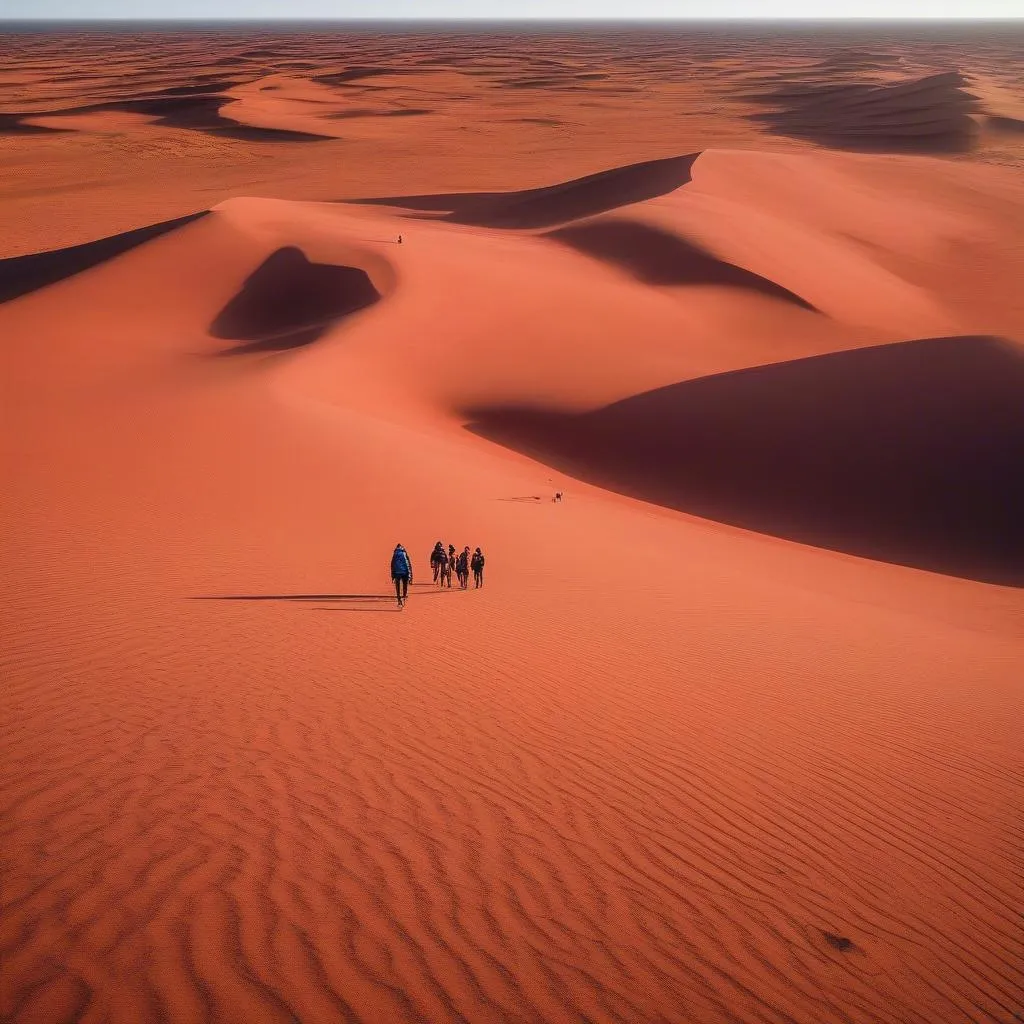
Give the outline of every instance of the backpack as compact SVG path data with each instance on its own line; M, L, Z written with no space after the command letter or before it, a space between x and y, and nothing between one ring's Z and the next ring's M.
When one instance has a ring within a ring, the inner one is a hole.
M391 562L391 570L392 576L396 576L409 575L411 568L407 554L404 549L397 549L393 554Z

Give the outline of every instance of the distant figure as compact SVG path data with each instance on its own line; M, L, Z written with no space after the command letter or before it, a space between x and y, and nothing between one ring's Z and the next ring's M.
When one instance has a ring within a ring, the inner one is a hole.
M485 559L480 547L476 547L471 560L471 567L473 572L475 584L475 588L480 588L483 584L483 574Z
M432 569L433 581L438 582L442 563L446 561L447 557L440 539L436 544L430 555L430 564Z
M468 544L461 553L459 553L457 561L457 574L461 589L467 589L468 585L470 553L470 549Z
M446 584L450 590L451 587L451 580L452 572L455 568L456 556L454 545L450 544L448 549L446 562L442 565L442 587Z
M555 493L553 500L555 502L561 502L563 497L563 492L559 491Z
M402 244L402 237L400 233L397 238L397 242L398 244Z
M399 543L395 548L391 560L391 576L395 586L398 608L403 609L408 593L408 587L413 575L411 562L406 549Z

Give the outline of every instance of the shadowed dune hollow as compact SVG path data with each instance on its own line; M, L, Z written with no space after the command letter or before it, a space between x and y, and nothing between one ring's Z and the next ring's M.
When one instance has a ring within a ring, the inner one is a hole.
M813 310L814 306L798 295L772 281L745 269L721 260L678 235L644 223L623 218L607 218L568 226L549 232L547 237L570 247L577 251L620 268L641 282L653 285L717 285L750 290Z
M384 205L443 215L437 219L480 227L515 229L543 228L607 212L619 207L655 198L675 190L691 181L691 169L699 153L660 159L622 166L550 186L512 192L460 193L348 200L355 203Z
M468 411L469 430L590 482L647 501L757 531L863 556L988 582L1024 586L1024 353L1018 345L995 338L966 336L920 340L813 357L678 383L582 415L525 408L480 408Z
M299 347L317 340L338 320L376 303L381 297L368 274L360 268L310 262L300 249L291 246L277 249L247 278L241 289L217 315L210 327L212 337L246 343L221 351L222 356L265 351L277 351Z
M962 75L953 71L895 83L857 83L791 84L751 98L762 102L782 104L779 110L752 115L754 120L765 124L776 132L836 148L851 149L932 152L955 152L969 149L976 134L976 125L969 114L978 107L976 101L963 87L966 83Z

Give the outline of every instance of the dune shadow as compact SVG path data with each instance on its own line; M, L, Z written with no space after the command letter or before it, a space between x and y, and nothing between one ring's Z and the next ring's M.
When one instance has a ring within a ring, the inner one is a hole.
M426 213L441 215L438 219L461 224L488 228L527 229L550 227L580 218L598 215L619 207L655 198L673 191L691 181L691 169L699 154L653 160L622 166L550 186L513 192L459 193L347 200L359 204L393 206Z
M625 271L641 282L652 285L708 285L725 286L753 291L815 311L815 307L801 297L778 284L757 274L719 259L705 250L675 234L641 222L624 219L608 218L566 226L547 233L546 237L570 247L583 254L611 264Z
M401 66L393 69L385 66L353 66L341 72L333 72L323 73L311 76L314 81L330 85L342 85L364 79L385 75L400 74L406 69Z
M973 148L978 129L970 114L977 109L976 99L964 90L965 79L955 70L892 83L828 82L785 85L769 93L746 97L759 102L779 104L778 110L753 114L750 119L768 127L773 132L833 148L864 152L898 152L928 154L965 152Z
M113 112L140 114L154 118L153 125L198 131L211 135L251 142L314 142L337 141L335 137L307 132L247 125L220 115L220 109L229 102L228 97L216 94L216 82L198 94L191 92L112 100L47 111L1 115L7 120L0 120L0 132L55 131L74 131L78 129L44 128L24 124L22 119Z
M1020 119L1001 115L988 114L986 117L986 124L992 129L998 132L1010 134L1015 134L1024 133L1024 119Z
M367 273L360 268L311 262L299 248L290 246L275 250L245 281L241 289L216 316L208 331L213 337L245 343L217 353L221 356L280 351L298 348L316 341L337 321L377 302L381 297Z
M66 133L73 129L49 127L25 123L22 119L47 115L27 113L19 114L0 114L0 135L36 135Z
M469 430L584 480L636 498L722 522L816 546L981 581L1019 587L1024 583L1024 352L1019 345L996 338L968 336L919 340L812 357L673 384L585 414L509 407L469 410Z
M206 216L210 211L202 211L178 218L139 228L90 242L66 248L19 256L0 260L0 304L57 282L105 262L159 236Z

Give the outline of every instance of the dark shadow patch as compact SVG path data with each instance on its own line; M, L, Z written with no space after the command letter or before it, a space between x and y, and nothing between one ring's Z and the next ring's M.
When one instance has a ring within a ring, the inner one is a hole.
M298 331L267 337L236 345L230 348L221 350L214 354L219 357L232 357L264 353L278 353L304 347L316 341L325 334L330 325L327 321Z
M312 76L313 80L329 84L340 85L383 75L400 74L403 70L379 66L354 66L341 72L327 73Z
M691 181L691 170L698 153L622 166L551 186L513 192L467 193L347 200L359 204L395 206L418 211L444 214L440 219L456 223L491 228L524 229L550 227L584 217L594 216L622 206L648 200L675 190Z
M528 123L554 127L565 123L556 119L539 117L522 117L524 118L510 119L517 123Z
M1006 116L990 114L986 116L986 123L989 128L996 131L1009 134L1015 134L1024 133L1024 120Z
M338 120L375 117L395 117L424 115L433 113L433 109L419 108L400 108L389 110L377 110L365 108L352 109L329 113L326 117L333 120Z
M340 141L336 137L283 129L267 128L237 124L230 127L223 127L207 129L201 129L204 133L238 141L263 143L294 142L304 143L319 142Z
M208 96L222 92L239 84L241 80L236 79L232 80L217 80L189 85L175 86L155 90L140 98L144 101L178 97L188 97L200 95Z
M234 355L288 350L307 345L319 339L334 322L378 302L380 296L367 273L359 268L310 262L297 247L285 247L274 252L246 279L242 288L217 315L209 330L213 337L247 343L225 351L219 355Z
M858 948L852 940L844 936L839 935L823 930L822 934L827 943L833 948L841 952L848 952L857 951Z
M620 268L641 282L652 285L711 285L744 289L795 304L805 309L815 310L814 306L799 296L774 282L750 271L721 260L699 247L672 233L637 221L611 218L572 225L550 232L546 236L584 254Z
M208 211L201 211L190 215L151 225L75 246L0 260L0 304L67 278L105 262L144 243L208 215Z
M1024 587L1024 351L1016 344L991 337L967 336L897 343L742 370L671 385L583 415L518 407L469 410L470 430L575 477L639 499L748 529L859 556L1002 585Z

